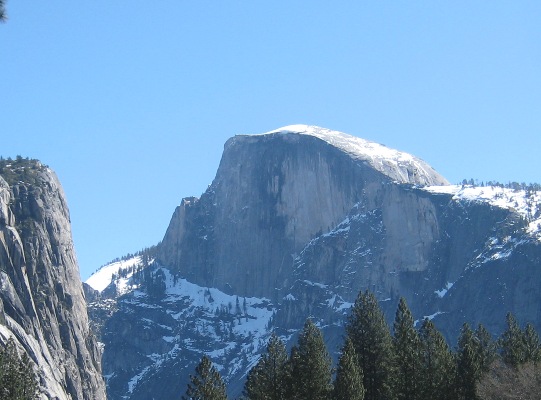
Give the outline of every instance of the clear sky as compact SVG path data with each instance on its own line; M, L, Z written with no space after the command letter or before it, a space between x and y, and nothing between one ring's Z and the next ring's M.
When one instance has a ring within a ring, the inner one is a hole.
M214 177L225 141L234 134L261 133L289 124L310 124L338 130L404 150L424 159L454 184L467 177L482 180L541 182L541 1L531 1L204 1L161 0L157 1L51 1L7 0L8 22L0 25L0 155L38 158L56 171L64 187L70 209L75 244L83 280L107 261L161 241L173 212L183 197L201 194Z

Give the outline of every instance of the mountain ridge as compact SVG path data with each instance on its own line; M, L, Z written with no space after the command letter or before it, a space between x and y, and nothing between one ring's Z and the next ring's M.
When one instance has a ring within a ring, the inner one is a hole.
M200 197L185 198L174 213L166 233L153 258L122 275L118 271L102 294L103 298L90 304L91 315L101 315L99 327L104 348L104 367L110 399L143 400L156 391L164 399L175 398L184 391L189 375L203 354L210 356L229 384L230 396L239 396L246 373L273 330L290 346L308 316L322 328L330 352L335 356L341 343L345 318L358 292L367 289L376 294L389 322L393 317L399 297L404 296L416 318L432 318L450 344L455 342L461 323L484 323L492 333L502 332L505 312L512 311L523 321L531 321L538 329L541 322L535 307L541 300L534 287L541 279L541 242L539 231L541 200L538 192L451 185L430 167L419 168L415 163L401 164L394 157L370 164L345 144L365 142L337 132L314 127L298 126L281 128L261 135L236 136L228 140L214 181ZM270 313L257 324L245 325L259 318L252 310L260 307ZM341 148L315 135L330 139L343 139ZM415 158L390 149L405 160ZM256 333L242 327L258 326Z

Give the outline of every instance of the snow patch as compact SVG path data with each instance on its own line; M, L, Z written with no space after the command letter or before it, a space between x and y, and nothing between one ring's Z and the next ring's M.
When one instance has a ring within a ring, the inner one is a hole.
M89 277L85 282L94 289L101 292L111 284L114 275L118 276L120 270L123 269L134 267L142 262L140 255L126 260L123 260L106 265L101 268ZM126 286L129 279L133 273L126 275L126 279L119 279L120 284L117 288L122 294L128 290Z
M455 283L447 282L446 286L442 289L441 290L437 290L433 293L435 293L439 296L438 297L442 298L445 296L449 289L451 289Z
M426 316L423 317L423 319L425 319L432 320L439 315L445 314L446 312L437 311L436 313Z

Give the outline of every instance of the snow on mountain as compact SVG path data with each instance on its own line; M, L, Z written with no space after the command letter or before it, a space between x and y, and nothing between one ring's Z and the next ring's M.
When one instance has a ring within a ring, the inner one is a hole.
M126 341L133 341L131 354L135 354L138 362L131 366L129 374L119 373L117 369L110 370L110 365L115 363L122 354L116 354L114 346L105 354L104 371L109 387L128 388L123 398L134 398L145 397L146 384L152 381L152 377L160 371L170 370L172 365L184 366L177 373L186 375L193 370L193 365L204 353L211 358L224 377L240 377L248 369L256 363L264 345L268 339L276 310L271 301L265 298L229 295L215 288L199 286L184 279L173 276L169 269L153 263L146 272L137 272L130 278L115 279L114 283L118 286L120 280L127 289L123 296L117 298L118 307L128 311L127 315L137 317L127 325ZM149 285L150 281L163 283L162 294L152 294ZM106 342L111 340L107 326L104 333ZM118 339L118 333L113 333L115 339ZM122 318L115 323L124 323Z
M135 260L109 264L86 282L104 293L88 306L101 324L100 337L104 345L102 364L110 400L176 399L185 389L190 376L203 354L209 356L226 381L231 398L240 396L247 371L255 364L273 330L291 347L307 316L321 327L331 354L337 355L349 309L360 290L374 291L391 323L399 296L406 298L414 315L436 320L444 336L453 343L464 320L473 325L481 322L501 331L506 310L523 312L522 317L536 316L539 293L535 286L541 274L538 267L541 242L541 200L538 192L487 187L451 186L427 164L414 156L336 131L305 125L292 125L259 135L239 135L227 141L215 180L202 197L185 199L173 214L172 221L148 268L142 271Z
M439 194L449 194L453 196L451 199L472 202L478 202L487 203L493 206L511 210L516 212L524 218L528 224L527 233L541 241L541 192L536 191L518 190L496 186L447 185L445 186L431 186L422 188L429 192Z
M436 173L431 166L422 160L408 153L389 148L381 144L373 142L341 132L315 126L298 124L283 127L260 135L279 134L295 134L313 136L349 154L352 158L367 162L378 171L388 174L390 169L397 171L399 173L394 177L397 181L404 182L409 182L411 173L408 167L413 166L417 174L429 177L437 177L438 184L445 185L449 183ZM428 181L422 184L430 184ZM260 136L256 134L251 136Z
M113 275L118 276L120 271L124 269L129 271L124 278L119 280L120 285L117 285L119 291L123 292L127 289L125 286L134 272L132 267L134 267L142 263L142 259L140 255L132 258L108 264L102 267L88 278L85 282L94 289L101 292L110 285L113 279Z

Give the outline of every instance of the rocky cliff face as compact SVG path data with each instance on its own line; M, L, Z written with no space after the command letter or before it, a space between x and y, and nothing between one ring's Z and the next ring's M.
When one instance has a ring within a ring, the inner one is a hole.
M0 341L4 342L12 336L34 363L40 379L41 399L105 399L105 388L101 377L100 354L96 341L90 333L85 301L72 241L69 215L62 188L53 171L36 161L18 159L14 161L2 161L0 171Z
M499 334L503 331L506 312L512 311L523 321L529 321L540 327L539 309L541 294L532 288L541 282L541 246L539 224L541 220L541 195L499 188L463 188L455 186L424 188L401 185L390 185L375 209L367 209L360 204L353 208L347 217L333 230L310 241L295 261L288 292L277 316L277 323L284 327L298 327L298 315L312 315L324 321L335 320L338 312L352 303L359 291L368 289L376 293L391 324L400 295L405 297L413 313L419 320L425 317L433 318L450 343L454 344L462 323L467 322L474 326L482 322L492 333Z
M446 184L446 180L424 162L409 155L341 133L315 127L293 126L263 135L236 136L227 141L215 180L202 197L185 199L175 212L162 244L158 258L162 264L173 267L183 276L198 284L214 287L234 294L265 296L276 299L281 296L276 290L291 273L292 262L308 241L320 234L327 232L339 223L357 202L373 209L385 191L386 184L393 182L415 184Z
M189 376L203 353L210 356L228 382L231 396L239 396L246 371L253 365L273 329L292 345L307 316L321 323L331 354L340 347L348 311L360 290L369 289L376 294L389 320L393 318L399 296L405 297L416 318L431 317L453 346L462 322L483 323L496 335L503 331L506 311L513 311L519 319L541 328L539 283L541 279L541 196L538 192L490 187L483 188L452 186L425 163L414 157L361 139L315 127L295 126L261 135L235 137L227 141L216 178L201 198L185 198L176 210L153 262L132 259L105 267L87 282L101 293L90 306L101 327L101 339L105 346L103 365L110 399L148 399L152 394L162 399L176 399L184 392Z

